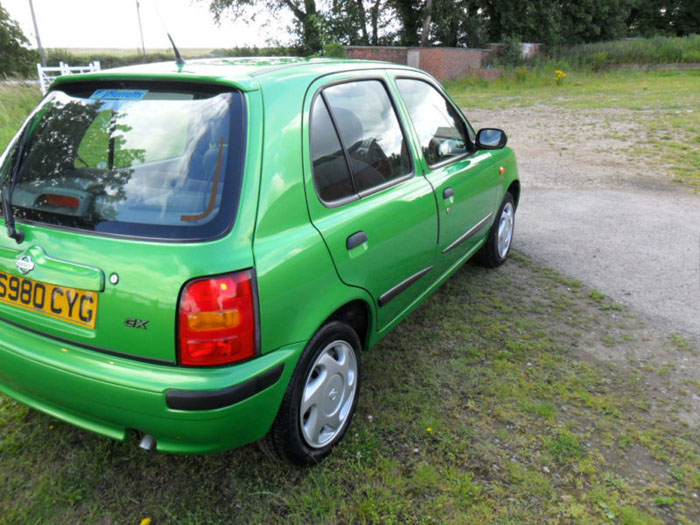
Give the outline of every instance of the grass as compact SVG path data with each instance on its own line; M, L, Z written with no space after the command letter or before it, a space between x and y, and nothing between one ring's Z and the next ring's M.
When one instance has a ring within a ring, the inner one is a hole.
M103 69L139 64L174 60L173 50L169 48L155 49L149 49L145 57L139 50L129 49L71 48L73 49L49 49L47 60L48 65L57 66L61 61L73 66L86 65L98 60ZM179 49L183 57L187 58L228 57L262 56L297 56L301 53L301 48L268 47L260 48L254 47L240 47L225 49L189 48Z
M558 61L565 65L567 69L592 69L596 70L611 66L626 64L661 64L684 63L700 63L700 35L692 35L687 37L668 37L638 38L585 44L574 46L554 48L548 54L550 59Z
M504 267L491 272L468 264L378 346L364 355L363 389L356 417L344 441L327 461L311 469L299 470L270 462L253 446L214 456L169 456L141 451L133 444L121 444L81 431L0 396L0 515L6 523L45 522L136 523L149 516L154 524L171 522L362 523L534 523L551 522L692 523L700 520L700 474L700 436L673 415L680 407L671 399L659 410L654 409L649 397L660 394L647 384L655 373L601 363L580 349L603 346L601 339L613 333L630 335L605 352L624 352L626 345L636 345L641 323L622 310L612 317L589 290L516 254ZM676 341L668 339L668 350L675 350Z
M31 85L6 85L0 84L0 152L3 151L19 128L29 112L33 109L41 97L38 87Z
M557 119L557 109L576 111L601 111L601 123L605 123L605 111L616 111L611 117L611 138L616 138L614 123L633 123L640 130L638 136L629 137L636 145L628 152L639 162L643 161L646 170L659 170L669 173L672 179L700 190L700 87L700 70L638 71L629 70L598 73L569 71L561 86L557 84L553 67L536 70L521 68L506 72L501 79L490 83L478 77L465 77L457 81L445 83L456 102L467 111L471 108L484 108L496 110L506 107L548 106L552 111L552 118Z

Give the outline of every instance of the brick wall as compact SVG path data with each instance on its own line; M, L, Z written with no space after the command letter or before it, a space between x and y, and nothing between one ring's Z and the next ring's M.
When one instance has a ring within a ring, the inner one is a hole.
M452 48L421 48L419 51L419 62L418 66L440 80L453 80L465 75L471 70L477 70L481 68L483 58L485 54L484 50L476 49Z
M408 47L394 47L346 46L345 49L347 58L369 60L377 60L390 62L407 65L407 61Z
M371 60L380 60L407 65L409 52L418 54L418 61L417 66L440 80L455 79L465 75L471 70L479 70L482 66L482 62L488 50L476 49L435 47L431 48L381 47L347 46L346 51L347 58Z

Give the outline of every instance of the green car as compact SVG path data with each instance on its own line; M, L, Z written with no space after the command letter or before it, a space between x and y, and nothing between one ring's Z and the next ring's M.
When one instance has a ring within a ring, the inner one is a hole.
M520 189L515 159L503 131L487 128L476 133L438 82L421 70L388 63L349 60L280 58L276 59L219 59L146 65L59 78L0 158L0 178L5 231L0 237L0 391L36 409L77 426L121 441L134 440L143 448L175 453L218 452L255 441L272 457L300 465L318 462L342 439L350 424L360 393L361 350L374 346L471 256L494 268L504 262L509 252Z

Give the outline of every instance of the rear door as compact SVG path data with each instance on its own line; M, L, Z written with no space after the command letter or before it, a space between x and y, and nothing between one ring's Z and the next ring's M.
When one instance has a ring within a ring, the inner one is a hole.
M421 151L421 162L427 175L427 179L434 187L439 210L439 235L436 266L441 273L473 251L489 229L494 219L494 210L497 204L499 171L491 152L475 150L473 133L460 112L436 85L426 79L399 77L394 80L406 108Z
M310 131L305 137L307 198L312 221L323 237L332 256L340 277L346 284L366 289L374 298L378 312L379 329L385 327L415 301L434 279L435 245L438 231L435 200L432 188L422 175L417 173L405 134L388 91L385 78L377 75L351 79L346 75L325 78L311 87L305 109L309 115Z

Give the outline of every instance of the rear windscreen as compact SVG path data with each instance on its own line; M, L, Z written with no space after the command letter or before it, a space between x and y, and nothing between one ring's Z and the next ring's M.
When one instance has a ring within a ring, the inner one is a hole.
M160 239L197 240L220 236L230 227L237 207L244 160L246 124L244 98L241 92L187 85L117 84L68 85L52 92L45 98L29 122L21 157L17 159L18 139L6 154L1 168L2 190L10 193L8 182L11 165L18 161L18 171L11 193L13 211L17 220L109 234Z

